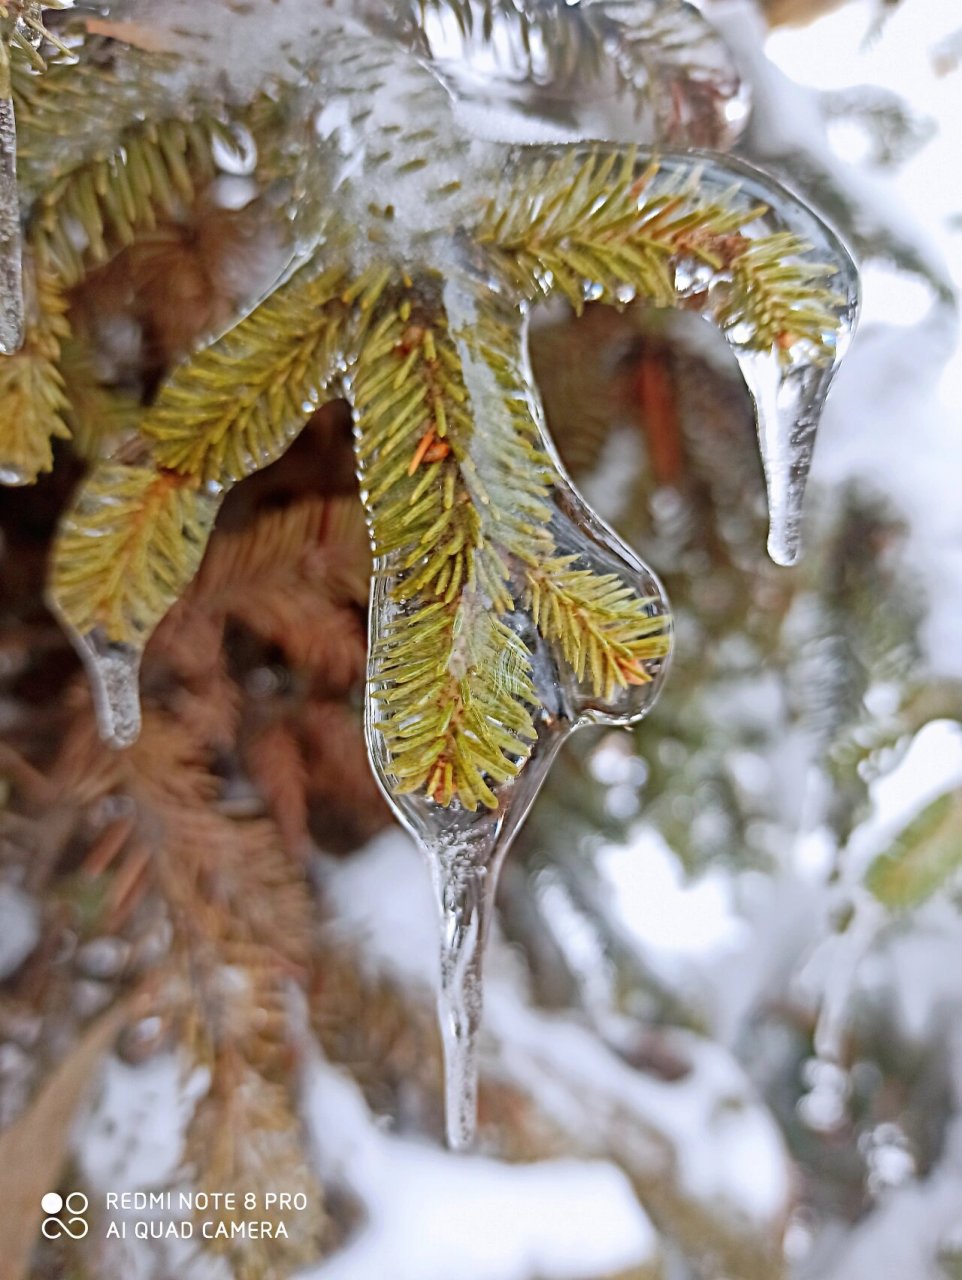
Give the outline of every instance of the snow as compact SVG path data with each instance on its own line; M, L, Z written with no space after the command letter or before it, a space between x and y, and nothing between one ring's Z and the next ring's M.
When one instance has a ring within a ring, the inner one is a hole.
M209 1086L209 1073L203 1069L187 1070L184 1058L174 1053L162 1053L137 1066L110 1056L103 1065L97 1097L75 1128L73 1144L76 1160L96 1218L101 1215L107 1193L179 1189L186 1129L195 1107ZM166 1225L172 1218L166 1209L146 1210L110 1209L109 1221L127 1226L125 1237L113 1239L103 1262L103 1280L163 1280L172 1275L189 1275L191 1280L232 1280L227 1260L206 1252L197 1261L194 1241L169 1238L159 1241L141 1241L134 1237L134 1224L152 1220Z
M846 852L850 875L860 875L871 857L884 851L903 828L937 797L962 785L962 729L955 721L938 720L929 722L913 737L903 758L891 769L872 781L869 786L872 809L870 817L856 828L848 843Z
M40 936L40 924L39 911L33 899L10 884L0 884L0 981L15 973L37 944Z
M136 1067L111 1056L104 1065L99 1098L87 1116L76 1141L86 1182L96 1191L125 1191L156 1187L174 1177L181 1158L184 1132L195 1105L208 1086L207 1073L199 1069L185 1078L184 1061L175 1054L161 1054Z
M597 855L598 867L612 890L612 909L639 946L677 956L707 958L746 941L747 928L733 907L731 877L722 872L709 872L690 883L677 857L654 827L642 824L633 835L630 845L606 845Z
M739 1068L723 1049L700 1037L677 1030L665 1034L665 1046L690 1068L678 1081L666 1082L635 1070L582 1026L529 1009L509 993L496 987L488 992L488 1023L500 1041L500 1064L510 1077L524 1083L548 1112L574 1132L599 1132L631 1161L657 1165L667 1157L653 1154L666 1143L671 1153L662 1172L672 1169L683 1194L718 1211L735 1224L772 1225L786 1212L789 1188L788 1162L782 1141L770 1114L753 1096Z
M673 1031L666 1042L690 1068L680 1081L667 1083L632 1068L593 1032L572 1019L549 1016L532 1007L520 995L516 960L495 935L487 956L486 1000L481 1049L483 1068L525 1086L542 1107L575 1135L606 1134L609 1142L635 1141L634 1158L647 1163L655 1150L668 1148L684 1192L709 1205L720 1205L735 1220L771 1222L784 1211L788 1195L787 1159L775 1123L754 1096L739 1068L724 1050L699 1037ZM391 831L346 863L328 863L323 885L339 938L352 937L365 962L408 986L437 987L437 946L435 911L426 870L406 835Z
M322 1265L300 1273L298 1280L357 1280L386 1275L393 1280L448 1280L455 1271L461 1280L573 1280L654 1263L657 1251L656 1237L624 1174L609 1163L569 1160L514 1165L474 1156L460 1156L384 1134L367 1110L356 1085L317 1056L306 1068L304 1107L319 1167L325 1179L352 1192L364 1206L366 1220L355 1238Z
M349 937L357 946L363 962L374 972L391 972L403 983L437 988L438 927L426 860L422 859L409 838L392 829L375 838L361 854L345 862L331 860L323 864L322 877L324 895L330 910L332 935Z

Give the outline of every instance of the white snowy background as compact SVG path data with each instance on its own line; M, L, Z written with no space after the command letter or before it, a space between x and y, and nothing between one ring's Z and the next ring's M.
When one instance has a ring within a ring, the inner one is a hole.
M669 1136L682 1161L677 1173L689 1194L747 1223L779 1221L791 1197L791 1172L782 1137L729 1054L759 1000L783 992L823 1013L821 1033L828 1051L857 989L881 983L896 993L907 1036L925 1037L939 1019L957 1043L955 1087L962 1093L962 932L954 905L937 899L924 908L911 933L880 943L881 909L860 899L855 927L833 939L825 921L891 833L934 796L962 782L962 732L937 722L923 729L895 771L873 786L874 812L850 840L843 885L825 885L835 848L790 761L768 760L763 785L789 787L800 821L776 877L714 868L692 882L665 841L640 817L630 845L604 849L599 859L614 916L648 965L680 990L696 993L715 1043L683 1044L695 1067L680 1084L665 1084L633 1071L578 1027L539 1012L526 1002L510 949L494 938L486 1012L488 1064L539 1091L546 1109L570 1125L603 1126L627 1112ZM342 1185L363 1203L367 1217L345 1248L308 1274L315 1280L569 1280L636 1268L656 1255L657 1239L624 1174L611 1163L567 1160L512 1167L481 1156L458 1156L390 1133L370 1114L356 1085L315 1055L304 1068L305 1115L325 1182ZM766 39L749 2L705 5L737 49L755 91L758 155L794 144L819 155L883 226L896 226L946 280L962 281L962 72L933 76L933 62L962 21L962 7L947 0L908 0L879 35L866 39L879 10L873 0L850 4L803 30L787 30ZM833 391L819 436L813 486L839 486L854 476L869 477L907 516L912 574L904 588L928 599L925 639L933 672L962 677L962 365L955 313L921 276L876 262L865 270L862 325ZM962 1226L962 1129L947 1135L940 1164L923 1185L899 1143L878 1143L879 1196L854 1230L814 1233L802 1217L789 1221L786 1243L798 1276L832 1280L925 1280L934 1276L933 1245ZM435 925L426 872L404 835L393 832L345 864L323 867L337 929L360 942L370 965L428 989L435 981ZM140 1068L109 1063L102 1095L77 1136L80 1165L93 1190L155 1185L174 1169L190 1096L175 1061L159 1058ZM927 143L898 170L872 170L865 134L852 122L828 126L819 95L856 85L890 89L935 126ZM805 1100L815 1122L830 1122L839 1086L827 1062ZM152 1274L146 1259L130 1249L128 1280ZM24 917L4 898L0 919ZM26 945L15 930L5 930L9 948ZM211 1260L210 1276L227 1274Z

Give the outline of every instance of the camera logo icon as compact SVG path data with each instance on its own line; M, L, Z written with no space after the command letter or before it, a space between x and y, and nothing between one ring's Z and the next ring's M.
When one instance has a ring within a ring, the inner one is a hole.
M42 1234L49 1240L55 1240L67 1237L76 1240L84 1239L90 1229L85 1217L89 1204L87 1196L80 1192L69 1193L65 1198L55 1191L42 1195L41 1206L46 1216L41 1227ZM65 1217L60 1214L70 1215Z

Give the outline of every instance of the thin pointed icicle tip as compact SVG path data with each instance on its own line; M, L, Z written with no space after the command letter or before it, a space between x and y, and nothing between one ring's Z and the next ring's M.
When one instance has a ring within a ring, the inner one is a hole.
M142 653L130 645L108 643L98 633L89 635L76 637L75 645L84 663L93 691L94 705L101 737L113 749L122 750L132 746L141 734L141 711L139 695L139 680Z
M771 523L767 541L767 551L770 558L775 564L781 567L790 568L797 565L801 557L801 534L797 525L790 529L786 529L783 525L776 525Z

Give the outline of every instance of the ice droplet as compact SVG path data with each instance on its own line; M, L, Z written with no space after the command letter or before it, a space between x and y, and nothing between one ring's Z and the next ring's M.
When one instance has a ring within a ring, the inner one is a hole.
M74 635L74 643L83 661L91 684L100 734L104 741L118 750L128 747L137 740L142 725L139 695L139 679L142 651L130 645L110 642L99 629L82 636Z

